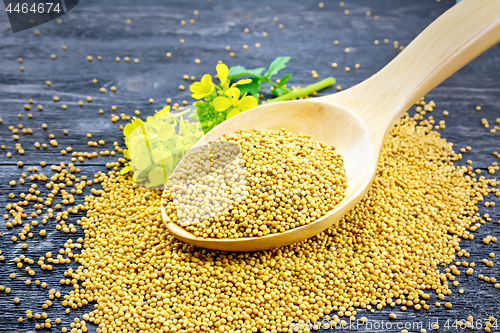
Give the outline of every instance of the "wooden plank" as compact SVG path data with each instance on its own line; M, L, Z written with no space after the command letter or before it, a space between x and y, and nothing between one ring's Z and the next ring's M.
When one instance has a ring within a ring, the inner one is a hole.
M290 55L289 71L293 74L290 85L304 86L314 82L310 72L316 70L321 78L333 75L344 89L360 82L380 69L399 52L392 47L395 40L405 46L428 24L453 4L453 0L433 1L360 0L347 2L343 9L337 1L327 1L321 10L317 1L279 0L272 3L264 0L222 2L197 0L151 1L115 1L83 1L63 19L63 23L51 22L39 27L40 35L36 36L33 29L14 34L6 29L6 14L0 17L0 119L0 143L8 147L0 152L0 208L19 199L10 200L7 193L27 192L28 185L11 187L8 183L41 161L49 163L69 162L70 156L58 153L70 145L74 151L112 150L114 140L123 146L122 134L118 127L126 121L110 122L111 113L133 115L134 110L139 109L143 118L162 108L169 96L174 102L191 101L189 89L180 92L179 85L189 86L191 82L181 79L184 74L193 75L198 79L207 72L213 73L218 59L229 65L241 64L249 68L268 65L276 56ZM500 46L495 46L427 95L438 104L433 114L436 120L446 119L447 128L439 131L459 148L469 145L473 148L459 164L464 165L467 159L474 160L473 166L485 171L497 159L491 152L499 150L499 133L491 134L481 124L481 118L487 118L491 125L500 115L500 85L498 81L500 70ZM35 328L32 320L19 324L16 319L30 309L39 313L51 287L68 293L73 288L58 285L68 265L56 265L51 273L38 271L34 278L49 283L47 289L23 284L28 275L15 267L12 259L22 253L19 244L13 245L9 238L20 231L19 227L8 229L0 223L0 247L6 259L0 265L0 283L13 289L9 296L0 291L0 332L26 332ZM455 306L450 310L432 307L429 311L386 309L372 313L358 312L372 320L387 320L390 312L395 311L401 324L420 321L427 325L432 320L439 319L440 332L458 332L462 329L444 329L445 320L464 319L469 315L483 320L491 315L500 315L499 291L490 284L462 275L459 281L466 294L458 295L458 287L450 298ZM487 234L498 235L499 199L496 208L480 208L480 214L489 213L493 220L475 232L476 240L461 243L471 254L469 261L479 262L491 252L499 252L498 244L483 245L480 241ZM29 243L29 256L36 259L48 251L57 252L69 236L55 230L56 221L33 228L35 234L45 228L49 234L42 239L36 234ZM115 158L98 156L75 164L90 178ZM77 315L90 311L90 305L65 316L59 300L46 311L52 320L61 316L65 327ZM19 141L26 153L17 155L9 125L34 129L32 135L20 135ZM52 132L60 146L36 149L33 142L48 143ZM479 263L476 270L500 278L496 257L495 266L486 270ZM92 133L92 141L106 140L104 147L87 147L87 133ZM23 108L30 98L35 102L29 112ZM23 299L19 305L12 304L14 296ZM11 272L19 273L15 280L8 279ZM235 52L235 57L230 57L227 45ZM71 238L83 237L80 229ZM335 86L320 93L334 93ZM106 94L99 93L99 87L106 87ZM16 166L18 161L24 161L23 169ZM93 55L93 62L86 61L87 55ZM94 98L90 104L85 100L88 95ZM401 332L395 327L384 332ZM117 86L117 92L110 92L110 86ZM132 59L128 64L123 59L126 55ZM446 118L442 113L445 109L451 113ZM332 62L338 63L338 69L331 68ZM6 158L7 152L13 152L13 158ZM53 96L61 97L57 103L52 100ZM24 59L23 65L18 63L18 56ZM181 20L187 20L186 26L179 25ZM51 88L45 84L46 79L52 82ZM197 21L193 26L188 21L193 18ZM166 58L165 52L172 52L172 57ZM56 54L57 60L51 60L50 54ZM42 123L48 124L48 129L42 130ZM251 29L249 35L243 32L245 28ZM196 57L202 61L200 65L195 64ZM356 63L361 65L361 69L353 69ZM42 172L51 174L48 166ZM347 65L352 69L347 73L344 69ZM35 107L43 104L43 112ZM201 15L192 15L196 8ZM334 40L339 40L339 46L334 46ZM62 51L63 43L69 49ZM482 110L474 111L477 104ZM94 77L100 82L92 84ZM77 216L71 219L76 225Z

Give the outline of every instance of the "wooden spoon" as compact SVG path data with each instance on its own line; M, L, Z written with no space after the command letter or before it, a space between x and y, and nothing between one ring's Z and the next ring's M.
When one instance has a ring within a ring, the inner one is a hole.
M345 91L319 98L266 104L244 112L220 124L205 135L196 146L219 139L225 134L231 134L243 129L285 129L296 133L300 132L311 135L314 139L334 146L344 159L348 184L345 198L322 218L303 226L283 232L262 237L231 239L198 238L177 224L166 222L166 212L162 201L162 216L169 231L179 240L205 248L227 251L253 251L282 246L307 239L323 231L339 220L359 202L369 189L375 175L379 156L384 139L398 119L421 97L469 62L500 41L500 0L464 0L447 11L429 26L393 60L380 71L365 81Z

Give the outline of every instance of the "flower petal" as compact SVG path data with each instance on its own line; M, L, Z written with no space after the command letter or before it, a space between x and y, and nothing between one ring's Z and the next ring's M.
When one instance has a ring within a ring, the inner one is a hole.
M237 105L237 106L241 111L245 111L247 110L255 107L258 106L258 102L256 98L252 96L246 96L240 100Z
M230 99L226 97L220 96L219 96L215 98L212 103L215 110L219 112L225 111L226 110L233 105Z
M132 171L132 167L130 166L131 165L127 166L121 169L120 172L121 175L124 175Z
M202 77L201 82L194 82L190 87L192 94L193 92L192 97L196 99L200 99L208 95L212 92L214 88L214 84L212 82L211 76L207 74Z
M218 64L216 67L217 74L219 79L222 84L227 80L229 70L227 66L224 64Z
M239 89L235 87L231 87L225 91L225 94L236 104L240 96L240 91Z
M211 75L207 74L205 74L202 78L200 82L206 87L212 87L213 83L212 84L212 79Z
M237 109L235 108L229 112L226 116L226 120L240 113L241 112Z
M194 82L190 87L190 91L194 94L199 94L204 92L203 85L201 82Z
M247 84L253 81L251 80L253 79L243 79L238 81L231 86L235 87L234 86Z

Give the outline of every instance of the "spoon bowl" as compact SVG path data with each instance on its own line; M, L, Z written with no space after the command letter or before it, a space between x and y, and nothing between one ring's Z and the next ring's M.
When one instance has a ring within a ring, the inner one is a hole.
M218 125L205 135L194 147L218 140L225 134L231 134L243 129L285 129L292 132L311 135L313 139L336 147L337 152L343 156L347 179L347 186L344 199L322 217L306 225L282 232L261 237L230 239L204 238L195 236L174 222L170 222L163 201L161 207L162 217L169 231L179 240L204 248L227 251L256 251L295 243L318 234L338 221L358 203L368 190L375 176L378 159L384 139L401 115L428 92L466 64L500 41L500 1L482 0L464 0L451 8L430 25L392 61L376 74L359 84L342 92L320 98L285 102L270 103L244 112Z
M337 151L343 158L348 186L343 200L325 215L309 224L280 233L259 237L232 239L218 239L197 237L172 221L167 224L167 228L180 240L202 247L227 251L252 251L282 246L309 238L326 229L352 209L367 191L374 175L373 169L377 162L370 135L362 121L353 114L342 108L316 99L305 100L271 103L254 108L229 119L223 123L227 126L218 126L208 133L197 145L204 143L218 140L225 134L231 134L243 129L277 129L286 128L286 130L297 134L301 133L311 135L313 139L329 145L334 145ZM167 220L164 206L162 205L163 220ZM321 123L316 119L324 119Z

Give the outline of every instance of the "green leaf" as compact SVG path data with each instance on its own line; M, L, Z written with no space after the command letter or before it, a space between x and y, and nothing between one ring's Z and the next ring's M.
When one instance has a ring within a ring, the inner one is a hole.
M239 66L233 66L229 69L228 80L232 80L237 77L241 76L248 75L259 77L261 76L261 74L266 68L264 67L252 69L246 69L245 67L241 66L237 65Z
M280 79L280 84L279 82L278 86L283 87L290 78L291 78L292 74L288 74L284 76Z
M132 167L130 165L128 166L127 166L123 168L120 170L120 174L123 175L127 174L132 171Z
M280 87L281 88L274 89L273 91L273 95L277 96L281 96L286 94L291 91L289 89L285 89Z
M246 84L240 85L237 86L242 94L247 93L253 96L258 99L259 97L260 79L253 77L255 78L251 78L251 82Z
M266 77L269 79L274 75L276 74L282 69L286 68L286 63L292 58L289 56L285 57L277 57L270 65L268 70L264 75L264 77Z

